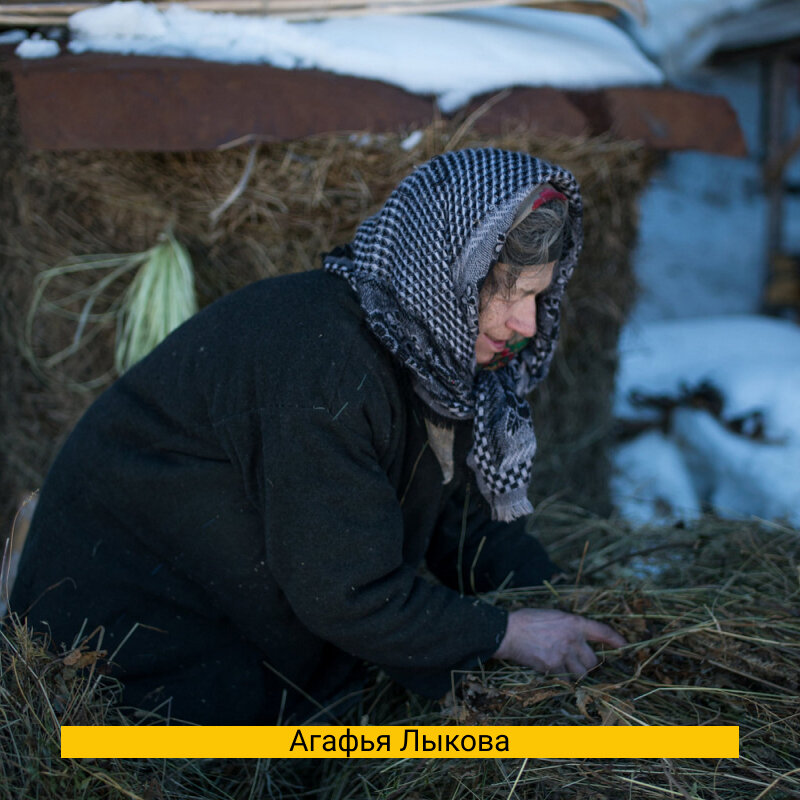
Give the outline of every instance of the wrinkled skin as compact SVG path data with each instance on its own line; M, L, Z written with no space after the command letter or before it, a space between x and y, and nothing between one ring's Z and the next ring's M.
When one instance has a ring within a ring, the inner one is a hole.
M475 345L477 365L488 365L496 353L501 351L508 343L517 339L534 337L536 330L536 303L538 295L545 291L552 282L555 262L542 265L534 265L524 268L510 291L506 292L499 291L488 297L482 297L479 319L479 335ZM499 280L503 280L503 273L508 269L506 265L499 263L493 269L500 273Z
M570 673L581 677L598 664L598 659L589 642L605 645L612 649L624 646L627 641L609 626L580 616L556 610L526 608L511 612L509 616L507 631L494 657L515 662L535 669L546 674Z

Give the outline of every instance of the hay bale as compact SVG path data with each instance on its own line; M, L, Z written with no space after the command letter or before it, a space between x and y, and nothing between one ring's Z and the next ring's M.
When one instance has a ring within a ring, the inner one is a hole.
M8 84L4 85L1 110L7 157L2 165L4 185L13 189L4 195L1 274L6 290L7 317L3 326L5 427L0 433L0 449L10 468L0 480L4 519L10 519L12 498L37 487L60 442L98 389L77 392L72 384L101 377L112 366L112 329L101 330L89 346L48 372L45 381L32 375L21 345L24 313L30 304L35 275L72 255L142 251L153 245L159 233L171 223L177 238L189 248L195 266L201 306L255 279L318 267L321 253L350 239L361 220L380 206L393 187L418 164L450 147L492 145L528 151L571 168L582 183L586 205L586 247L565 308L564 340L549 380L536 397L537 431L541 442L534 483L537 499L558 492L601 509L607 501L604 443L610 428L610 407L618 330L631 304L634 288L628 254L635 234L637 197L648 177L650 158L642 146L603 139L539 140L520 130L489 138L447 122L428 128L418 148L406 153L400 132L361 137L344 134L312 137L299 141L259 144L253 164L249 146L218 153L144 154L116 153L25 153L19 145ZM75 324L42 312L36 317L31 348L39 355L56 353L72 341ZM50 287L63 295L84 287L87 278L74 276ZM247 171L247 185L212 222L212 217Z

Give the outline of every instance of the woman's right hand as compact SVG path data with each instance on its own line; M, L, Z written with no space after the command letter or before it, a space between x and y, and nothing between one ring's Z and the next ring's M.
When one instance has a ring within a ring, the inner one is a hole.
M604 644L613 649L623 646L628 642L610 626L577 615L555 610L526 608L510 612L506 633L494 657L531 667L545 674L566 673L582 676L598 664L598 658L588 642Z

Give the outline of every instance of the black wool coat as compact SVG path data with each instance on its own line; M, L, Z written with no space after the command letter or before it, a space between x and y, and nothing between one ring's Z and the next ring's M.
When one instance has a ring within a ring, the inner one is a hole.
M366 661L379 666L409 688L436 697L450 689L452 671L471 670L494 654L506 629L507 612L467 593L495 588L511 575L511 585L537 584L555 571L538 543L524 532L524 521L496 523L469 479L465 458L471 442L471 423L456 423L454 479L444 485L442 470L428 442L422 407L403 371L367 329L355 295L342 278L318 271L257 282L216 302L169 336L156 350L112 385L89 409L65 443L44 484L11 599L11 610L26 615L31 627L51 632L55 647L70 647L102 625L102 648L109 651L127 703L205 724L267 724L302 718L353 684Z

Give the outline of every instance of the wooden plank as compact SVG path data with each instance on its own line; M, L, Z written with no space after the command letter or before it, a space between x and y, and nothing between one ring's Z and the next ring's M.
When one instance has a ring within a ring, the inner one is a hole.
M181 4L194 10L205 11L276 16L289 20L322 19L330 17L355 16L378 14L411 14L434 13L490 6L515 5L509 0L180 0ZM84 10L98 8L107 3L99 2L0 3L0 26L53 24L66 25L70 15ZM584 0L580 3L573 0L528 0L522 4L528 7L550 8L587 14L595 14L608 17L622 10L640 20L645 18L644 0ZM171 2L155 2L155 6L163 10L175 3Z

